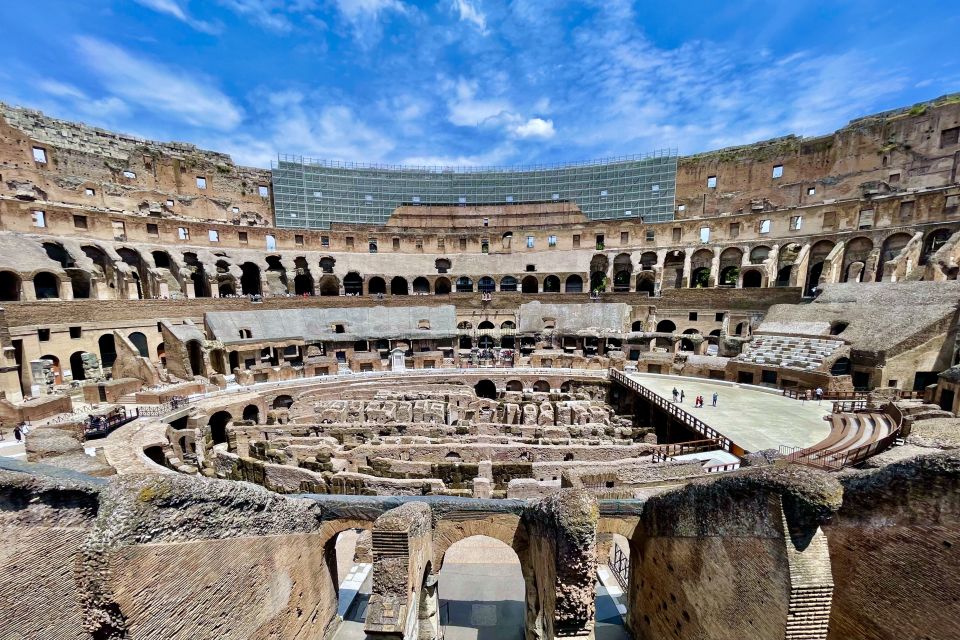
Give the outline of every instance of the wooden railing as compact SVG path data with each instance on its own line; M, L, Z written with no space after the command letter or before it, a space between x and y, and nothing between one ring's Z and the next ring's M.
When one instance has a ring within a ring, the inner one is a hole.
M728 438L694 416L682 409L676 404L658 395L621 371L613 369L611 373L611 380L635 392L639 395L682 423L705 439L715 440L719 448L730 452L733 444Z
M893 402L885 406L885 412L894 424L888 435L876 441L844 451L832 453L828 451L817 450L815 445L809 448L802 449L795 447L780 446L780 452L788 461L833 471L858 464L870 457L885 450L894 444L901 436L903 428L903 414Z
M852 400L867 399L868 392L858 391L845 391L839 392L835 391L833 392L824 392L820 399L827 400ZM816 400L815 389L787 388L781 388L782 395L789 398L800 400Z
M866 410L867 406L867 399L858 399L856 400L849 400L835 401L833 402L832 413L849 413Z
M652 456L652 462L656 463L666 461L672 459L677 456L688 454L714 450L722 448L720 442L716 439L712 438L710 439L698 440L681 443L658 445L654 450Z

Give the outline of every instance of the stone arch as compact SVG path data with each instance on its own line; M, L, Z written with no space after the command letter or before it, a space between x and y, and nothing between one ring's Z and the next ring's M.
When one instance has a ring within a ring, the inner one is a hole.
M630 254L626 253L621 253L614 258L613 265L614 276L613 285L613 291L618 292L625 292L629 291L633 272L633 263Z
M336 261L335 257L329 256L324 256L319 259L319 264L322 273L331 274L334 272Z
M155 250L150 253L156 268L169 269L171 268L171 260L169 255L166 251L160 250Z
M18 274L12 271L0 271L0 301L20 301L22 293L22 280Z
M413 292L416 294L430 294L430 284L426 277L421 276L415 278L412 284Z
M36 273L33 277L33 282L35 290L35 295L38 300L45 299L56 299L60 298L60 282L56 275L50 272L44 271Z
M51 354L40 356L40 360L46 360L51 362L51 371L54 376L54 384L62 384L63 382L62 371L59 357Z
M880 255L877 262L877 271L875 281L879 282L883 280L884 270L884 265L898 256L912 238L911 234L901 232L892 234L885 239L882 245Z
M655 277L653 271L644 271L637 275L636 282L636 291L641 293L645 292L651 297L655 295Z
M203 351L201 343L197 340L191 340L186 343L190 368L192 376L202 376L205 372Z
M930 232L925 236L919 262L920 265L925 265L931 256L939 250L949 239L952 234L951 229L939 228Z
M537 293L539 290L539 282L535 276L530 275L523 278L521 282L521 293Z
M229 442L227 427L233 419L232 415L227 411L222 410L215 413L209 418L208 422L213 444L222 444Z
M141 332L137 331L129 334L128 338L133 345L137 348L138 352L141 357L149 358L150 354L146 336Z
M289 409L294 404L294 400L291 395L284 394L276 396L272 402L272 409Z
M811 296L814 288L819 286L826 258L835 247L835 243L829 240L821 240L812 245L808 259L808 266L806 284L804 295Z
M680 351L696 352L697 348L696 342L689 338L682 338L680 341ZM694 328L689 328L691 329L684 330L682 334L688 336L700 335L700 332Z
M99 337L98 344L101 366L110 368L116 359L117 355L114 337L112 333L105 333Z
M71 372L73 380L85 380L86 377L84 369L82 356L84 352L82 351L77 351L72 353L69 359Z
M441 518L434 529L433 544L434 557L433 562L434 572L439 573L442 568L446 553L450 547L459 542L475 536L484 536L495 539L511 547L517 554L523 564L527 556L529 541L528 534L519 517L514 515L498 514L483 518L460 520L446 520Z
M483 276L478 280L477 287L478 291L482 293L493 293L496 289L496 282L492 277L488 276Z
M710 286L710 280L713 255L713 251L706 248L701 248L693 253L691 257L691 275L689 285L690 288L706 288Z
M561 289L561 285L559 276L553 275L549 275L545 277L543 284L543 291L549 293L559 293Z
M452 267L452 263L450 259L446 258L437 258L435 261L435 267L438 273L448 273Z
M676 330L676 324L670 320L665 319L658 322L656 326L656 332L665 333L674 333Z
M347 273L343 280L344 290L347 295L363 295L363 284L364 278L354 271Z
M581 276L573 273L572 275L568 276L565 282L565 293L583 293L583 280Z
M662 284L663 288L681 288L683 283L683 272L685 257L685 252L680 250L676 250L668 253L664 261Z
M390 291L391 295L409 295L409 288L408 281L404 278L400 276L396 276L391 280L390 287Z
M371 295L386 294L387 285L383 277L375 276L368 281L368 293Z
M751 264L761 264L768 258L771 251L771 247L764 245L757 245L750 249L749 260Z
M473 282L468 276L462 276L456 279L456 291L459 293L473 293Z
M301 296L306 295L313 296L315 292L313 279L309 272L298 272L294 279L294 288L295 294Z
M480 330L491 330L495 329L495 325L491 321L487 320L482 320L477 327Z
M251 262L246 262L241 265L241 287L245 295L262 295L261 271L259 266Z
M481 398L496 399L497 395L497 391L495 383L491 380L487 379L482 379L477 382L474 388L476 395Z
M504 275L500 282L500 292L516 292L518 288L518 283L517 279L513 276L509 275Z
M536 381L532 386L532 390L536 392L549 392L551 388L549 382L541 379Z
M763 273L758 269L751 269L743 271L742 275L742 288L759 288L763 286Z
M243 408L242 417L243 421L251 421L255 424L260 424L260 408L255 404L250 404Z
M654 269L658 262L658 257L656 252L650 251L646 251L641 254L639 262L640 264L641 270L650 271Z
M449 279L445 277L440 277L435 280L434 285L434 291L435 295L447 295L451 293L451 283Z
M317 284L320 297L325 297L338 296L340 293L340 282L336 276L327 274L321 277Z
M864 280L866 263L873 249L873 241L869 238L862 235L847 242L844 253L843 266L843 282L858 282Z
M506 383L505 389L508 391L518 391L518 392L523 390L523 383L519 380L511 380Z

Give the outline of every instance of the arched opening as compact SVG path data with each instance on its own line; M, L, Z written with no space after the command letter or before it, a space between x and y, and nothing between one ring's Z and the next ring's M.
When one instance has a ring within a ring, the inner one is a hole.
M742 336L747 328L747 324L745 322L741 322L736 325L734 334L738 336Z
M470 278L465 276L460 276L456 281L456 291L459 293L473 293L473 282Z
M719 278L718 285L727 287L736 287L743 255L742 251L735 247L728 247L721 252L719 262Z
M190 369L193 376L200 376L204 375L204 361L202 345L196 340L192 340L187 342L186 346L188 351Z
M561 285L559 277L555 275L549 275L544 279L543 286L543 291L547 293L559 293Z
M151 254L156 268L170 269L171 263L169 254L164 251L158 250L152 252Z
M825 264L825 260L834 248L835 244L831 241L823 240L814 244L811 248L809 253L808 264L809 264L805 288L805 295L809 296L813 295L813 289L819 286Z
M496 399L497 395L497 391L495 383L488 379L482 379L476 383L474 390L478 398Z
M363 294L363 278L356 272L349 272L343 279L344 290L346 295L353 295L358 296Z
M312 277L307 273L298 273L294 279L294 284L295 294L299 296L307 295L311 296L314 295L314 285Z
M842 321L836 321L831 323L830 328L830 335L836 336L841 334L849 325L849 323Z
M516 278L512 276L508 275L502 278L500 284L500 292L516 292L518 287L518 282Z
M569 276L568 276L565 282L565 293L583 293L583 280L581 276L574 274Z
M762 273L754 268L743 273L743 288L758 288L762 286Z
M481 330L491 330L495 329L495 325L489 320L485 320L480 322L477 328Z
M506 390L516 392L522 392L523 388L523 383L519 380L511 380L506 383Z
M496 284L493 278L488 276L484 276L479 279L478 284L478 291L482 293L490 293L494 292L496 288Z
M793 265L787 265L782 267L778 271L775 283L775 287L785 287L789 286L793 268Z
M695 341L689 338L683 338L680 342L680 350L688 352L696 352L697 345ZM699 331L691 328L684 331L682 335L699 335Z
M73 380L85 380L86 378L85 372L83 364L82 351L77 351L72 353L69 359L71 373Z
M211 297L211 289L209 279L205 271L203 263L199 260L197 254L192 252L185 252L183 257L187 267L186 271L194 287L194 297L201 298Z
M273 400L272 405L273 409L290 409L294 402L292 396L284 394L278 396Z
M228 442L228 433L227 426L232 420L232 415L226 411L218 411L211 416L208 423L211 433L212 440L214 445L219 444L223 444Z
M656 332L665 333L673 333L676 331L676 327L675 323L669 320L662 320L657 323L656 328Z
M546 393L550 391L550 385L548 381L542 380L537 380L532 386L532 390L536 392L542 392Z
M627 292L630 290L631 278L631 273L625 270L621 270L616 272L614 276L613 290L616 292Z
M0 301L19 301L21 298L21 279L17 273L10 271L0 271Z
M435 295L447 295L451 293L451 283L449 279L445 277L440 277L435 280L434 285L434 291Z
M461 349L472 349L473 345L472 337L469 335L460 335L458 338L458 347Z
M884 265L897 257L911 240L911 235L904 233L895 233L887 238L882 245L877 267L877 272L875 280L879 282L883 280L884 272Z
M416 294L430 294L430 284L427 278L421 276L414 279L412 284L413 292Z
M831 375L838 376L849 375L851 370L851 362L849 358L845 357L839 357L831 366Z
M631 323L631 332L644 332L644 325L643 321L637 320Z
M390 287L390 291L391 295L408 295L409 293L408 283L406 279L397 275L391 280Z
M842 282L861 282L864 274L865 264L860 261L856 261L847 265Z
M219 374L225 375L228 373L226 360L225 359L225 353L223 349L212 349L210 352L210 361L214 371Z
M438 590L440 622L447 630L445 636L452 639L455 631L465 637L494 640L523 640L527 610L527 593L535 598L536 590L525 578L522 566L515 550L500 539L483 535L475 535L458 540L446 549L438 576Z
M707 288L709 285L710 269L707 267L700 267L692 270L690 281L690 288Z
M636 288L637 292L644 293L651 297L655 295L655 282L653 272L643 272L637 276L637 283Z
M539 282L535 276L525 276L521 282L521 293L537 293L539 290Z
M323 256L319 261L319 265L323 273L328 274L333 274L335 265L336 261L335 258L328 256Z
M101 336L98 340L98 344L100 355L100 362L103 367L108 368L112 366L117 356L114 337L112 333L108 333Z
M504 320L500 326L501 330L515 330L516 326L515 322L511 320Z
M268 283L268 292L279 291L284 294L289 293L289 284L287 276L287 270L283 264L280 256L274 255L266 256L267 268L264 275Z
M140 356L147 358L149 357L149 350L146 336L141 332L133 332L128 337L131 342L136 348Z
M607 283L606 273L609 267L609 258L603 254L596 254L591 258L590 267L590 291L595 292L606 291Z
M383 278L376 276L371 278L368 283L368 291L370 295L386 294L386 283Z
M60 297L59 284L59 279L53 274L49 272L39 272L34 276L33 281L37 300L44 299L56 299Z
M925 265L931 256L937 252L949 239L951 235L950 229L937 229L927 235L924 240L923 247L919 261L919 265Z
M435 260L435 267L438 273L448 273L452 267L452 263L449 259L445 258L439 258Z
M662 278L662 288L681 288L683 284L683 270L685 258L685 252L677 250L671 252L665 257Z
M245 421L250 421L256 424L260 424L260 414L259 407L254 404L250 404L243 409L242 418Z
M633 263L630 255L626 253L621 253L615 257L613 266L614 274L613 290L616 292L626 292L630 290L633 270Z
M340 283L336 276L330 275L323 275L318 282L319 295L328 297L340 295Z
M749 255L751 264L760 264L766 260L769 256L771 249L770 247L764 245L760 245L755 247L751 250Z
M859 237L853 239L848 242L844 253L843 282L861 282L869 279L865 271L866 262L867 262L873 249L873 243L871 239L864 237Z
M44 355L39 359L49 361L51 364L51 371L54 376L54 384L63 384L62 372L59 358L54 355Z
M160 362L162 366L166 366L165 351L165 344L161 341L156 348L157 357Z
M245 295L262 295L261 273L259 267L255 264L250 262L246 262L241 265L242 276L241 277L241 287Z

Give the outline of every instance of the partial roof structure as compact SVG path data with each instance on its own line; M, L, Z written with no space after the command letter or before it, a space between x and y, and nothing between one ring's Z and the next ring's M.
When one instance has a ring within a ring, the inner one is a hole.
M452 338L457 335L455 309L453 305L430 306L353 308L310 308L261 311L227 312L210 312L205 315L205 322L212 337L226 345L286 340L301 340L305 342L337 342L378 339L435 339Z
M621 337L629 325L631 310L630 306L624 303L557 304L547 304L536 301L522 304L519 311L519 332L527 334L551 332L555 335L590 337Z
M933 282L918 281L893 283L849 283L825 285L824 292L810 305L773 305L754 333L827 337L834 334L855 349L873 352L885 352L890 355L933 335L947 331L956 321L957 310L960 305L960 281Z

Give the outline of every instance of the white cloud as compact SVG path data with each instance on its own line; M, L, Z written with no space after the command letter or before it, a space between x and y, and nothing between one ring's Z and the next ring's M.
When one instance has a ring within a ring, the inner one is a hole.
M78 37L76 41L81 58L98 77L105 88L117 98L153 113L159 112L191 125L229 131L239 125L243 117L243 112L229 97L214 87L208 79L194 76L188 71L159 64L133 55L117 46L89 37Z
M488 35L486 15L469 0L453 0L452 5L459 13L459 20L472 24L483 35Z
M513 132L516 136L524 139L528 138L549 139L555 135L554 125L552 120L545 120L538 117L535 117L513 128Z
M197 30L205 33L214 34L218 33L220 29L219 25L214 24L193 18L187 11L177 0L134 0L139 4L160 13L168 15L188 25Z
M411 8L400 0L331 0L342 17L350 26L356 39L364 46L370 46L379 40L382 32L381 19L385 16L392 13L403 15L411 14Z
M447 100L448 112L448 119L453 125L469 127L498 124L501 117L511 113L512 107L508 101L496 98L477 98L478 82L461 78L455 83L445 83L446 88L453 89L455 95Z
M58 102L63 103L72 110L86 117L111 118L129 113L129 107L124 101L114 96L109 96L102 98L92 98L76 86L53 79L40 79L34 84L38 89L48 95L58 99Z

